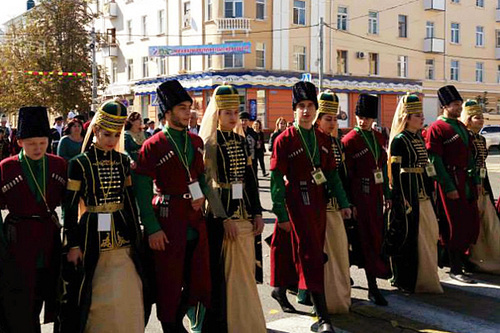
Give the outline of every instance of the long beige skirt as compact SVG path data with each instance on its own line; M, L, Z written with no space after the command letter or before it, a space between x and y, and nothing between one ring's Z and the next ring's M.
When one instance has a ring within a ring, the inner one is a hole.
M223 247L225 262L225 272L227 303L227 315L228 333L267 333L265 320L259 296L255 278L255 253L253 227L252 223L247 220L236 221L238 229L238 238L234 241L224 240Z
M85 333L135 333L144 332L144 314L142 282L130 257L130 248L119 249L101 252L99 258L92 282L92 300L88 318L85 329Z
M349 264L348 246L348 242L343 220L339 211L327 211L326 233L324 250L328 257L328 260L324 267L325 293L328 311L331 314L348 313L351 303L351 290Z
M443 293L443 289L440 282L438 274L438 252L437 247L439 236L439 228L436 216L430 200L421 200L419 206L419 213L418 250L418 266L417 279L415 289L415 293Z
M480 215L480 232L476 244L472 246L470 261L476 265L479 271L495 274L500 274L500 223L494 207L488 195L480 195L478 199L478 203Z

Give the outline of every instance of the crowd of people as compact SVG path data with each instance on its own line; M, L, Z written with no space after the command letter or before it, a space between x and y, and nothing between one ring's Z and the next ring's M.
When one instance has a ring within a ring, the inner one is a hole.
M21 107L15 137L21 150L0 162L0 208L9 211L0 230L0 332L41 332L39 316L44 305L44 322L54 322L54 332L144 332L154 304L163 332L187 332L183 320L187 315L192 332L265 333L266 323L256 283L263 283L261 238L264 226L257 173L258 162L263 176L267 176L264 160L265 144L261 122L250 123L250 114L239 111L240 97L233 85L218 85L201 120L192 108L193 100L177 80L169 80L157 87L160 127L136 112L128 114L126 106L117 100L105 101L87 124L75 117L64 126L60 117L51 130L46 107ZM425 130L422 103L418 95L408 93L399 100L388 138L372 128L378 116L378 97L361 93L356 106L356 126L341 139L338 128L339 98L330 90L318 93L311 82L297 82L292 89L293 124L280 117L270 138L272 211L276 215L275 228L270 241L272 295L284 312L296 312L286 293L295 293L300 303L312 305L318 320L310 329L319 332L335 332L329 314L348 313L351 303L350 265L365 269L369 299L380 307L389 304L377 284L377 279L389 279L402 293L443 293L438 274L438 266L449 265L451 278L467 284L476 283L470 272L500 273L500 226L486 167L487 150L484 138L477 134L484 124L481 108L475 100L464 101L454 86L446 86L437 91L444 113ZM51 140L57 141L56 155L48 154ZM0 146L9 133L0 127ZM56 206L62 206L62 222L55 212Z

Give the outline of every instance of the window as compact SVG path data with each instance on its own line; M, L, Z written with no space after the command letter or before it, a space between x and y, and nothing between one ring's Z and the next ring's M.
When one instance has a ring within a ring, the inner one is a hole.
M435 78L435 64L434 59L426 59L426 79L430 80L434 80Z
M239 68L243 67L243 54L225 54L224 57L224 67L227 68ZM227 41L224 43L238 43L242 41L240 41Z
M500 65L498 65L497 68L497 83L500 83Z
M429 38L433 38L435 33L434 24L435 23L431 21L427 21L426 24L426 37Z
M408 57L406 56L398 56L397 71L398 69L398 76L404 78L408 76Z
M340 74L346 74L348 73L347 60L347 54L348 54L346 50L337 50L337 73Z
M166 57L161 57L156 59L157 65L157 69L158 75L166 75Z
M476 62L476 69L475 73L476 75L476 82L484 82L484 63L482 62Z
M300 71L305 71L306 69L306 47L302 46L294 46L294 52L293 56L294 60L294 69Z
M451 43L455 43L456 44L460 43L460 24L458 23L451 23Z
M398 15L398 27L399 37L406 38L408 37L407 15Z
M127 77L129 81L134 79L134 75L133 59L128 59L127 62Z
M149 70L148 61L149 61L148 57L142 57L142 76L144 77L148 77L149 75Z
M369 53L369 74L372 75L379 75L379 57L378 53Z
M496 30L495 33L495 46L496 48L500 48L500 30Z
M346 31L347 29L348 16L348 12L347 7L338 6L337 21L337 29Z
M224 5L225 17L228 18L238 18L243 17L243 4L242 0L226 0L224 1Z
M206 4L206 20L212 20L213 6L213 0L207 0Z
M293 15L293 23L299 25L304 25L306 24L305 1L298 0L294 0Z
M259 68L265 68L265 45L266 44L257 42L256 45L256 67Z
M266 109L267 111L266 104L266 90L257 90L257 118L261 120L262 122L263 127L266 128L267 126L267 120Z
M111 82L113 83L117 82L117 77L118 71L117 62L115 61L112 62L111 78Z
M143 37L147 37L147 17L146 15L141 17L141 32Z
M459 61L455 60L451 60L450 71L450 80L458 81L459 79Z
M484 8L484 0L476 0L476 6L479 7Z
M132 20L127 20L127 29L128 41L132 41Z
M187 71L191 71L191 56L183 56L182 61L182 66L183 70Z
M265 19L265 14L266 0L256 0L256 19L263 20Z
M368 32L371 34L378 34L378 12L369 11L369 22L368 20L369 25Z
M190 1L187 1L183 3L183 20L182 27L185 28L190 28L191 26L191 12Z
M460 0L451 0L452 3L460 3Z
M480 47L484 47L484 27L482 26L476 26L476 46Z
M165 10L159 10L158 13L158 34L162 34L165 33Z

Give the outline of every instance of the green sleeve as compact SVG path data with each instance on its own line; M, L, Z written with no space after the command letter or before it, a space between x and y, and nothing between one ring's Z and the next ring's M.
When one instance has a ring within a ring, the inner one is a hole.
M271 173L271 194L273 205L272 211L277 217L279 223L288 222L289 220L288 212L286 207L285 198L285 183L283 178L283 174L277 170L272 170Z
M153 179L148 176L136 174L135 179L136 183L134 184L135 190L137 194L136 200L139 208L140 213L141 221L145 228L147 234L150 235L157 232L161 230L161 227L155 215L152 204L153 194Z
M347 208L351 206L347 198L347 195L343 187L341 179L337 170L333 170L326 173L326 177L328 182L328 188L331 189L329 196L332 195L337 199L340 208Z
M444 189L445 193L448 193L456 190L456 188L450 176L446 170L443 162L441 157L433 152L429 152L429 158L432 163L433 163L436 170L437 175L436 179Z
M384 196L386 200L392 198L392 195L389 184L390 184L389 178L388 175L388 170L387 165L384 165L383 170L382 168L384 180Z

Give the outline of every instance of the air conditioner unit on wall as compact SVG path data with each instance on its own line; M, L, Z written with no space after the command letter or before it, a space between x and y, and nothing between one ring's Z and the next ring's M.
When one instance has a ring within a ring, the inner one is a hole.
M360 59L364 59L365 57L365 53L363 52L356 52L356 58Z

